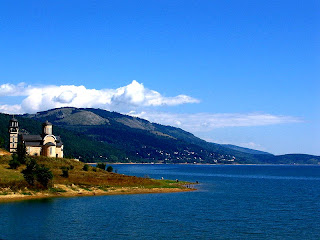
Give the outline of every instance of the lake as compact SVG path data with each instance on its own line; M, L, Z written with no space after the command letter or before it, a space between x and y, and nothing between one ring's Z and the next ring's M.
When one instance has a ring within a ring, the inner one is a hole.
M176 179L195 182L199 180L198 191L181 193L102 196L67 198L59 198L0 204L0 239L185 239L320 239L320 166L222 165L162 165L122 164L113 166L118 173L156 178Z

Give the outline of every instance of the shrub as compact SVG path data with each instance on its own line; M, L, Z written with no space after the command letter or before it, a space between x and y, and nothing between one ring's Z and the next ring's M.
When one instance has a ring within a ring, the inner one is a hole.
M65 168L67 169L62 169L62 175L60 176L67 178L69 177L69 172L68 174L69 169Z
M36 159L31 159L31 160L27 162L27 165L25 169L21 172L23 175L25 179L30 185L34 185L34 183L36 176L36 172L38 165L35 160Z
M107 172L113 172L113 167L112 166L108 166L107 168Z
M44 166L45 165L40 165L36 170L36 178L39 183L46 188L47 188L49 183L53 178L53 174L50 169Z
M23 143L19 143L17 147L18 160L21 164L25 164L26 162L26 148L24 144Z
M43 187L47 188L49 183L53 178L53 174L50 169L46 167L43 165L38 165L35 159L33 159L33 158L28 161L25 169L21 171L25 179L30 185L34 185L36 179Z
M87 164L86 163L83 167L83 168L84 171L88 171L89 169L89 165Z
M70 168L65 166L63 166L60 168L62 171L62 175L60 176L67 178L69 177L69 173L68 172Z
M70 170L73 170L74 168L73 164L72 166L71 164L69 167Z
M0 137L0 148L3 148L5 144L4 145L5 141L3 137Z
M12 160L9 161L9 165L11 169L16 169L21 165L19 161L18 162L18 158L16 154L13 154L12 156Z
M104 163L98 163L96 167L101 169L104 170L106 169L106 164Z
M66 190L59 188L51 188L48 190L52 193L55 193L66 192Z

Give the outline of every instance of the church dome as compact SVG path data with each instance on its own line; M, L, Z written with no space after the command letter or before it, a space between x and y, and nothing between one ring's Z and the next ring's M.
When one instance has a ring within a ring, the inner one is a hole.
M19 124L18 125L18 120L15 118L13 116L9 122L9 128L18 128Z
M10 121L11 122L18 122L18 120L14 117L12 117Z
M54 143L50 142L49 142L44 145L45 146L47 147L52 146L56 146Z
M46 122L43 123L43 127L44 126L52 125L52 123L50 123L47 119Z

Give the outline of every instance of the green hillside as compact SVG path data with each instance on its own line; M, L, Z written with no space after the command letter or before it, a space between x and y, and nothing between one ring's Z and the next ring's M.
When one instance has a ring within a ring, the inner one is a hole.
M78 158L86 162L96 162L100 161L117 162L151 162L174 163L221 163L225 164L242 163L290 164L299 163L315 164L320 162L320 157L308 155L291 155L275 156L271 154L259 151L231 145L223 145L207 142L197 137L190 133L178 128L152 123L147 120L98 109L59 108L37 113L38 114L28 114L16 116L19 121L21 133L39 134L41 131L41 123L47 120L53 123L54 127L53 130L55 135L60 135L64 143L64 153L66 157L71 157ZM5 114L0 114L0 137L4 138L5 142L5 146L8 146L8 133L7 129L10 116Z
M126 156L124 152L113 147L103 142L98 142L84 135L79 132L73 132L62 128L55 125L53 130L55 135L60 135L64 143L64 151L65 157L75 158L79 158L84 161L92 161L96 158L102 155L112 159L112 156L116 156L122 161L126 160ZM32 119L26 118L19 116L14 116L19 120L20 129L23 133L36 134L41 133L42 122L37 121ZM9 141L8 129L7 129L9 121L11 116L4 114L0 114L0 137L4 139L4 147L8 149Z

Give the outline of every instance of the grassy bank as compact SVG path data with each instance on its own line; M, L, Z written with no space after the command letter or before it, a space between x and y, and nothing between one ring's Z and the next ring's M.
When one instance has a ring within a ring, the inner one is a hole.
M64 196L81 196L95 195L118 194L148 193L163 192L172 192L189 191L193 189L184 186L189 183L169 180L158 180L124 175L110 172L94 167L89 166L88 171L83 170L84 163L69 159L62 159L39 157L34 157L38 164L49 168L53 174L53 178L48 188L45 188L38 183L32 186L26 182L21 171L27 167L22 165L16 169L9 169L10 154L5 156L0 156L0 201L9 201L34 198ZM68 169L68 177L63 176L62 168Z

